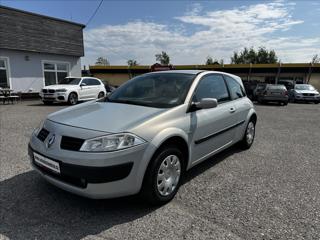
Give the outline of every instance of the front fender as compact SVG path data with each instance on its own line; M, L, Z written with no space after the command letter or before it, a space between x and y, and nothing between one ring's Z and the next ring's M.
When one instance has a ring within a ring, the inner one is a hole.
M153 156L157 150L164 142L172 137L180 137L185 140L186 143L188 143L188 136L182 129L176 128L166 128L157 134L149 143L149 145L145 152L142 160L142 164L140 165L139 172L137 175L137 182L136 184L141 188L144 176L148 166ZM189 158L188 161L189 163Z

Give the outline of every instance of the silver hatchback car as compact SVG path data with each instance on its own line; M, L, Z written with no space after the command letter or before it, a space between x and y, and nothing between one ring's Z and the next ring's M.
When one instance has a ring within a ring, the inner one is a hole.
M191 71L168 71L145 74L134 78L117 89L113 93L103 100L93 101L67 108L49 115L45 121L33 132L29 145L29 155L31 159L32 166L48 181L64 190L90 198L112 198L140 193L152 203L161 204L168 202L175 196L185 172L206 159L236 143L245 148L250 148L254 140L257 116L252 103L246 96L242 82L239 77L222 72L190 70Z

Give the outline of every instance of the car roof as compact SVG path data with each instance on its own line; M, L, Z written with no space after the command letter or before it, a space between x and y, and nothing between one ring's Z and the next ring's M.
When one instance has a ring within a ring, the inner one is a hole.
M202 72L205 72L205 70L168 70L164 71L159 71L151 72L149 73L154 73L158 74L159 72L159 74L164 73L174 73L187 74L191 74L196 75Z

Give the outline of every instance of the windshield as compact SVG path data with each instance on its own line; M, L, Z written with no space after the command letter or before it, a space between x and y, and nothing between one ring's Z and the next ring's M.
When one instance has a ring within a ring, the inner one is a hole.
M65 84L74 85L78 85L81 79L82 78L65 78L58 83L60 84Z
M131 104L147 106L158 108L170 108L179 105L183 103L185 99L192 82L196 75L191 74L173 73L153 73L136 77L131 80L116 90L108 97L107 101L112 102Z
M300 85L295 85L295 89L298 90L315 90L315 89L312 85L302 84Z
M260 90L264 89L266 86L267 85L259 85L261 84L257 85L257 89Z
M284 85L268 85L268 88L273 90L276 89L286 89Z

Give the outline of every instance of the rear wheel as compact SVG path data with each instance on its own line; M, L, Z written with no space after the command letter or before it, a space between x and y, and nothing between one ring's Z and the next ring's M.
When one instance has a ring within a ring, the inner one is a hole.
M288 105L288 101L284 101L283 103L285 106Z
M68 99L68 103L71 105L75 105L78 101L78 97L76 93L72 92L71 94L70 92Z
M241 148L244 149L249 149L253 143L254 142L255 134L255 123L251 118L249 122L247 125L244 136L240 143Z
M150 163L146 172L141 192L142 196L150 203L155 205L159 205L164 204L168 202L173 199L179 188L181 183L181 179L184 171L184 157L181 151L177 148L173 146L166 146L159 151Z
M316 101L313 103L318 104L320 103L320 101Z

